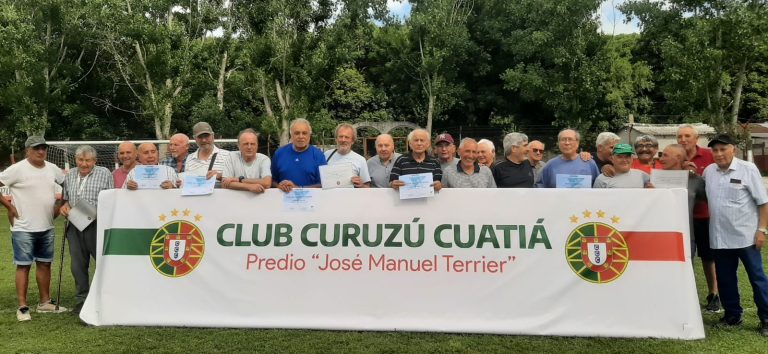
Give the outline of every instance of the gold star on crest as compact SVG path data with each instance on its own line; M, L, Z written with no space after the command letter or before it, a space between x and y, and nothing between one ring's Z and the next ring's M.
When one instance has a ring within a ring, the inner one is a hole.
M597 216L600 218L604 218L605 216L605 212L601 210L598 210L597 212Z
M570 219L571 223L577 223L578 221L578 217L574 215L572 215L572 216L568 218Z
M612 223L616 224L620 222L620 218L618 216L614 216L610 218Z
M183 209L183 216L189 216L191 212L189 209L185 209L184 211Z
M202 215L198 214L197 214L194 217L196 222L197 221L201 221L203 217Z
M590 211L586 210L582 212L583 217L586 218L590 218L592 213Z
M159 217L159 219L161 222L165 222L167 217L166 216L165 214L161 214Z
M171 216L176 217L178 216L179 212L177 209L175 209L171 211Z

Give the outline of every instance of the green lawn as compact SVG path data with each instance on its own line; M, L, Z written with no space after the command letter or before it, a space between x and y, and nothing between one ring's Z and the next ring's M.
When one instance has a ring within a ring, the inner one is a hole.
M644 339L586 338L418 333L396 332L357 332L339 331L166 328L109 327L97 328L85 325L72 313L58 314L33 314L33 321L18 324L15 317L16 302L13 278L14 274L10 237L5 209L0 207L0 236L4 240L0 245L0 353L19 352L30 353L89 352L287 352L440 352L620 352L624 353L663 352L705 352L768 353L768 338L760 337L756 331L758 323L749 285L744 274L740 275L742 296L745 309L745 323L741 329L727 330L712 328L720 315L704 314L707 339L697 341L687 341ZM62 305L72 306L74 285L66 260L63 280ZM697 259L696 272L701 298L705 295L704 282ZM63 223L59 220L56 231L57 239L56 257L58 260ZM37 303L37 291L33 281L30 287L29 298L31 307ZM54 296L58 265L54 263L52 290Z

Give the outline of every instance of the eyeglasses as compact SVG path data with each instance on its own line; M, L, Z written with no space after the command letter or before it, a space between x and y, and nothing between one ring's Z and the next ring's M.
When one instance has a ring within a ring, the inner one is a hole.
M573 142L578 141L577 139L569 137L559 138L560 143L561 142Z
M543 153L544 151L543 149L539 149L533 148L530 150L534 153Z
M655 148L658 146L654 144L639 144L635 145L635 147L636 150L645 149L650 149Z

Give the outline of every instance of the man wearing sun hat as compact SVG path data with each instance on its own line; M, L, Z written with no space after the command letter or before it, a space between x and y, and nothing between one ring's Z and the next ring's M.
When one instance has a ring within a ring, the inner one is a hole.
M736 142L728 134L718 134L709 143L715 163L706 167L703 172L710 213L710 245L713 252L721 304L726 312L719 322L719 326L732 327L741 325L743 310L740 303L737 274L739 260L743 264L751 284L760 325L758 330L761 335L768 336L768 278L763 270L761 250L765 242L768 224L768 197L760 172L754 164L735 157Z
M198 147L196 151L188 155L185 164L185 173L196 175L206 176L209 178L215 175L218 180L221 180L226 160L228 159L229 151L221 149L214 145L215 138L213 128L206 122L198 122L193 127L193 137Z
M599 175L594 183L593 188L643 188L650 179L649 175L644 172L639 170L631 169L634 151L631 145L627 144L616 144L613 149L610 159L614 167L615 173L613 177L609 177L604 174Z

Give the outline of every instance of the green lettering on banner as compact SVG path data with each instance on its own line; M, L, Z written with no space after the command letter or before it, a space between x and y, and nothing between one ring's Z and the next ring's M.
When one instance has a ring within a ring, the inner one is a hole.
M156 229L105 229L103 255L138 255L147 256L150 252L150 245L154 236L158 230Z

